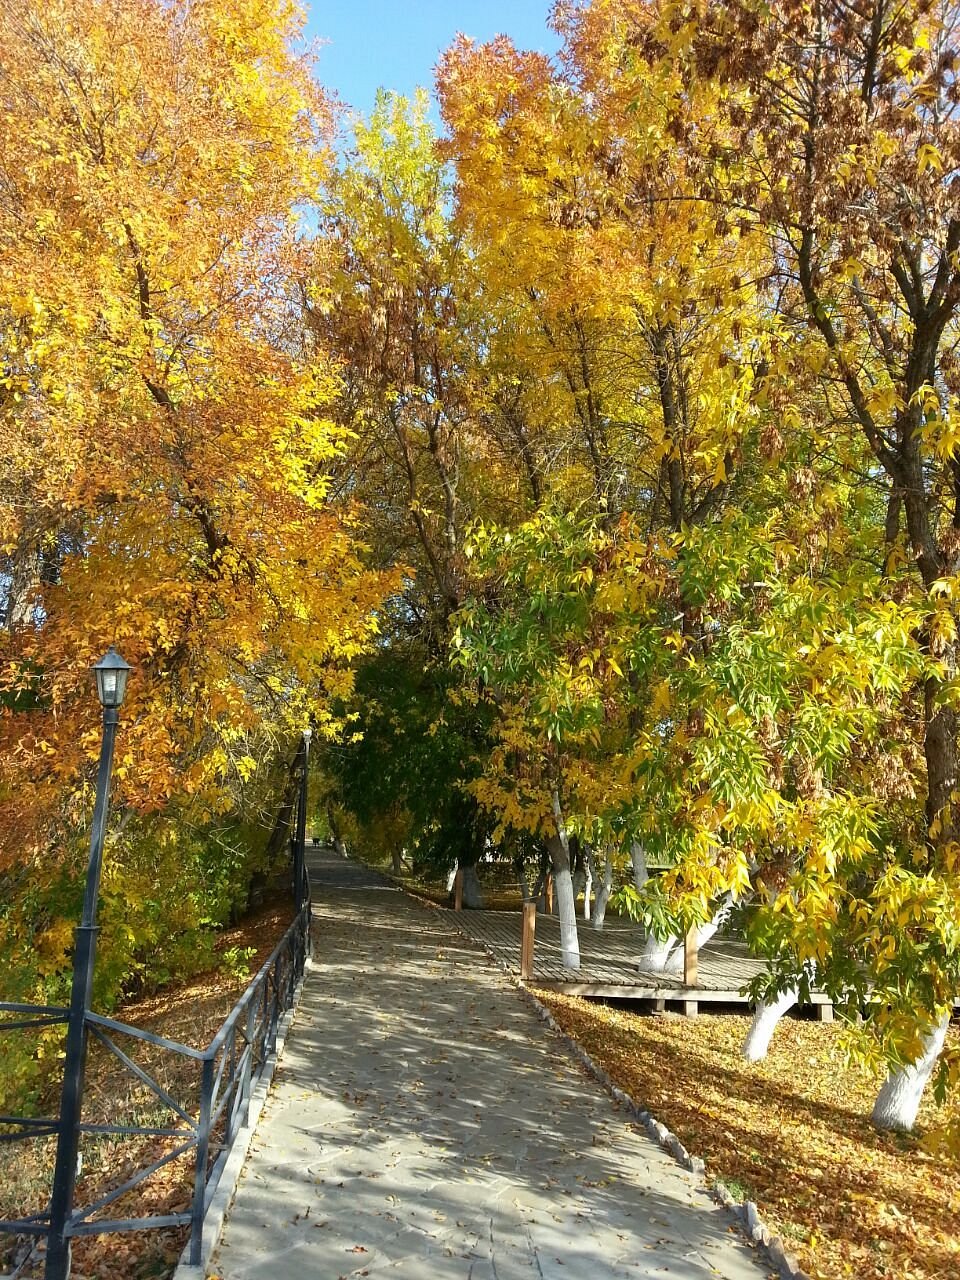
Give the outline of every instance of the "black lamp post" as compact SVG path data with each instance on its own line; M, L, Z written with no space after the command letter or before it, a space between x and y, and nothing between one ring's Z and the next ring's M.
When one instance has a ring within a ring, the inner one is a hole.
M300 788L294 849L294 904L295 912L299 913L306 899L304 891L306 874L305 867L306 826L308 795L308 775L309 751L312 734L311 728L303 730L300 750L301 758Z
M96 948L97 910L113 757L120 706L124 697L130 667L112 646L94 669L98 694L103 710L103 727L82 919L75 933L74 970L66 1042L66 1050L45 1273L45 1280L68 1280L71 1248L67 1231L73 1207L87 1048L86 1015L90 1009Z

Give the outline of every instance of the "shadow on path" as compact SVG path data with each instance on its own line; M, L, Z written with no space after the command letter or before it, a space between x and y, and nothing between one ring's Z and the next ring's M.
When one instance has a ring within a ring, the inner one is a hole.
M211 1272L228 1280L333 1280L365 1276L415 1280L611 1280L615 1277L659 1277L663 1280L758 1280L768 1271L695 1179L627 1120L479 950L456 933L442 911L421 906L372 872L320 850L309 850L316 916L315 962Z

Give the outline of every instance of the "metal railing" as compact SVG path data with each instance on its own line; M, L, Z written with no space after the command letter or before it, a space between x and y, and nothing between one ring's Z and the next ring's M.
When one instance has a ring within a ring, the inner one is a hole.
M301 852L295 871L300 909L279 943L244 992L206 1049L198 1049L89 1011L83 1017L88 1037L101 1045L142 1086L146 1086L172 1118L171 1124L157 1126L80 1123L79 1130L82 1135L109 1135L168 1139L169 1150L91 1203L72 1210L64 1226L62 1244L78 1236L190 1225L190 1262L201 1262L203 1221L237 1133L248 1123L252 1088L262 1074L275 1048L280 1020L293 1004L309 953L311 910ZM95 1217L165 1166L194 1150L193 1190L189 1207L181 1212L132 1218ZM182 1103L133 1057L136 1044L151 1046L195 1063L198 1102L195 1109ZM69 1009L0 1002L0 1013L10 1020L0 1021L0 1033L68 1023ZM16 1142L59 1134L60 1118L0 1115L0 1142ZM46 1237L50 1246L52 1206L46 1212L0 1221L0 1233Z

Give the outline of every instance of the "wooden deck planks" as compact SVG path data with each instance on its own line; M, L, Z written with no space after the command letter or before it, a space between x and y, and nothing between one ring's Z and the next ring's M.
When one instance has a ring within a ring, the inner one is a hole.
M751 1003L741 991L764 968L761 961L750 955L745 943L732 939L714 939L699 951L696 986L685 985L683 976L650 972L638 966L644 940L643 930L616 920L597 934L587 922L580 923L581 970L564 968L561 961L559 923L555 916L539 913L537 917L531 984L572 994L610 998L678 1001L695 1010L695 1002ZM456 914L456 923L464 933L491 951L512 973L520 974L522 911L467 911ZM811 1003L819 1005L830 1004L826 995L812 992Z

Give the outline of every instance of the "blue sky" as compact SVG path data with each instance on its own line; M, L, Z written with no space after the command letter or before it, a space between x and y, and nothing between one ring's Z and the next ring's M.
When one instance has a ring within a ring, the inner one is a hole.
M433 66L459 30L483 42L500 33L509 35L519 47L553 53L557 46L556 36L546 25L551 0L306 0L309 36L330 40L318 53L317 74L325 87L335 90L348 105L365 113L372 105L378 85L410 95L418 84L432 90Z

